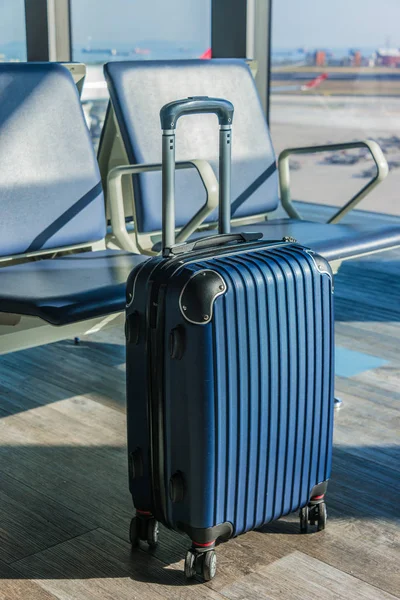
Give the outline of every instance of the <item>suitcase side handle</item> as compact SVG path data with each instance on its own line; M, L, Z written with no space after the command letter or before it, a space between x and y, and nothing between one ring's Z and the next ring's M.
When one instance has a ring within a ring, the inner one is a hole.
M191 97L166 104L160 111L160 117L162 129L162 250L163 256L167 256L171 247L175 245L175 129L177 119L185 114L208 113L217 114L219 122L219 215L218 230L220 234L230 233L230 216L231 208L230 199L231 169L231 126L234 109L232 104L227 100L202 96L200 97Z
M228 100L217 98L213 98L206 96L193 96L186 99L178 100L164 105L160 111L161 126L163 130L170 130L176 128L177 120L183 115L205 113L213 113L217 115L220 126L226 126L232 123L234 109L232 104Z
M182 243L166 249L164 256L173 254L174 256L188 253L194 250L212 248L231 243L247 243L257 241L263 237L263 233L253 232L243 232L239 233L214 235L203 238L190 243Z

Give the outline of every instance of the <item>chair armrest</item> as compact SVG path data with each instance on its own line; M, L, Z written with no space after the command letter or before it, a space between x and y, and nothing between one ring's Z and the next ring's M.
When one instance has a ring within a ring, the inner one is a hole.
M121 166L116 167L109 172L107 180L108 194L108 198L110 209L110 216L112 231L116 239L123 249L134 252L138 250L130 237L126 226L122 187L121 180L123 176L136 174L146 172L159 171L163 168L161 163L148 163L144 164ZM190 236L218 206L219 189L217 179L211 166L206 160L195 159L176 163L176 169L196 168L206 191L206 202L183 228L176 237L176 242L179 243L186 241ZM135 222L135 232L138 233ZM134 206L134 216L136 213Z
M337 223L350 211L382 181L386 178L389 168L385 157L378 143L371 140L365 140L365 141L306 147L293 148L284 150L280 155L278 161L278 167L281 199L282 205L291 218L302 219L301 215L298 212L292 205L290 189L290 179L289 156L299 154L310 154L328 151L342 150L360 148L367 148L371 154L377 169L377 174L354 196L327 221L329 223Z

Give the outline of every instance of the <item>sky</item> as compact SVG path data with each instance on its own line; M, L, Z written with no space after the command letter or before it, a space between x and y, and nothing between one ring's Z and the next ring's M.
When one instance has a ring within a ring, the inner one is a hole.
M6 44L10 42L21 41L25 41L24 0L0 0L0 45Z
M273 46L285 48L306 47L327 47L384 46L389 38L391 46L400 47L400 0L313 0L274 0L273 11ZM73 43L86 45L90 35L94 44L98 41L122 42L141 41L151 39L184 42L191 41L196 45L207 47L210 36L211 0L72 0ZM0 45L13 41L23 41L25 37L24 14L24 0L0 0Z
M206 48L210 41L211 19L211 0L71 0L73 33L73 42L79 44L87 44L88 36L92 36L92 44L98 41L109 41L126 42L150 39L185 42L191 41ZM25 41L24 7L24 0L0 0L0 45L16 41Z
M111 40L125 42L150 39L173 41L191 41L206 46L210 39L211 17L211 0L72 0L73 39L78 43L86 42L89 34L95 40Z
M302 47L356 47L385 46L388 37L392 47L400 47L400 0L275 0L273 6L273 46L285 48Z

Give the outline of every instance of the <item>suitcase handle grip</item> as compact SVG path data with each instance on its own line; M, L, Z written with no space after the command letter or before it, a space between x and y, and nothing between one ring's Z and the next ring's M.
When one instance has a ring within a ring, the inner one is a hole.
M228 100L216 98L211 98L207 96L196 96L171 102L162 107L160 114L161 126L163 130L175 130L177 121L181 116L185 114L213 113L217 115L220 126L229 126L232 122L234 109L232 104Z
M234 110L233 106L228 100L199 96L171 102L160 109L160 117L162 128L162 250L164 256L168 253L168 249L175 245L175 129L177 119L184 114L205 113L216 113L220 122L219 133L219 225L218 229L220 234L230 234L230 214L231 210L230 197L231 171L231 124Z
M194 250L212 248L231 243L246 243L256 241L263 237L263 233L253 232L240 232L242 233L225 234L210 236L188 243L179 244L167 249L164 253L164 256L174 255L174 256L188 253Z

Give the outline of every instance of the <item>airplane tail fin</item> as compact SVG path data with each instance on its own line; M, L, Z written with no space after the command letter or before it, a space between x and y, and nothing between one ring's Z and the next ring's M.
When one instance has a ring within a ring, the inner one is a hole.
M200 56L200 59L205 59L203 60L211 59L212 57L212 50L213 49L209 48Z
M303 86L302 87L302 91L306 91L320 86L328 77L328 73L323 73L314 79Z

